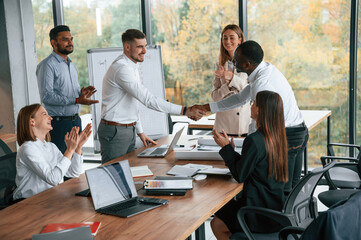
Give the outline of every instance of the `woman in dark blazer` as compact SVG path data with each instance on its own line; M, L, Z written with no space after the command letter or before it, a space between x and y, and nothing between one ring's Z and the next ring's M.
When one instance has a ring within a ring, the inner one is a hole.
M281 210L285 200L284 191L284 187L288 179L287 142L285 131L283 104L281 97L277 93L270 91L262 91L257 94L256 99L251 108L251 117L257 121L257 131L247 137L243 144L241 155L234 150L234 146L233 137L230 142L227 135L224 131L220 133L213 131L214 138L217 144L222 147L220 154L229 168L235 180L243 184L243 190L237 200L233 199L217 212L211 223L212 229L217 239L229 239L232 233L242 231L236 216L237 212L241 207L248 206L252 206L263 207L276 210ZM246 219L252 231L259 232L271 232L277 230L277 226L264 217L249 215Z

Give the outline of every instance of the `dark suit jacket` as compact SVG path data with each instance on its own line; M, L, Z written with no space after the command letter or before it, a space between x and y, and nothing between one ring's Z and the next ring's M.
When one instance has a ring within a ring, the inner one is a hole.
M301 239L308 240L316 240L321 239L334 240L361 239L361 230L360 226L361 220L361 191L355 194L354 194L347 200L341 201L333 206L327 211L321 214L310 224L302 235Z
M268 178L268 165L269 167L264 137L258 130L254 133L249 135L244 141L242 149L242 154L235 152L231 145L227 145L220 150L220 154L229 168L236 181L244 183L243 193L239 202L241 207L246 206L252 206L263 207L276 210L281 211L285 200L284 193L284 189L285 183L276 181L272 174ZM247 220L247 222L251 222L250 227L252 231L258 231L267 232L278 229L277 225L271 225L268 218L260 217L250 216Z

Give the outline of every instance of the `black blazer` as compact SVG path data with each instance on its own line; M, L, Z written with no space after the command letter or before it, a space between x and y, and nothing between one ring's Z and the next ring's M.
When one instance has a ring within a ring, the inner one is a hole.
M239 202L240 207L247 206L252 206L263 207L275 210L281 211L285 200L284 191L285 183L275 181L273 174L268 178L268 159L264 137L261 132L257 131L249 135L244 141L241 155L235 151L230 144L223 147L219 152L226 164L229 168L235 180L244 183L242 196ZM259 218L255 218L255 216L251 216L246 220L252 221L251 228L254 231L259 231L266 232L274 230L277 225L272 226L265 217Z

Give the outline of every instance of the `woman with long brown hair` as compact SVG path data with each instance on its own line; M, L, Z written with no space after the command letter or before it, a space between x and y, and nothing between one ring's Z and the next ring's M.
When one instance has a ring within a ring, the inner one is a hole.
M18 200L30 197L57 185L62 182L64 176L71 177L77 177L81 174L83 161L82 152L82 147L89 137L92 131L89 123L84 130L79 134L79 127L75 127L68 133L64 137L67 148L64 155L59 150L56 145L50 142L50 137L49 132L52 128L51 122L52 118L48 114L44 107L39 104L33 104L22 108L19 112L17 120L17 139L19 147L16 159L16 170L17 168L16 183L17 187L14 192L13 199Z
M234 56L234 51L239 45L245 41L243 33L239 26L234 24L229 24L222 30L220 43L219 58L217 64L217 68L215 71L215 77L213 83L213 88L211 96L214 101L219 101L231 95L240 92L248 84L247 79L247 74L242 72L239 73L234 69L232 61ZM228 111L216 113L216 118L214 128L218 131L224 130L230 136L239 136L248 134L248 129L250 122L250 105L245 105Z
M214 138L217 144L222 147L220 154L229 168L235 180L244 184L243 189L238 200L232 200L217 212L215 217L210 224L217 239L229 239L232 233L242 231L237 219L236 214L241 207L248 206L254 206L267 208L277 210L281 210L285 201L284 190L285 183L288 181L288 151L284 120L283 103L279 94L271 91L261 91L256 95L256 99L251 108L251 117L257 122L257 131L247 136L244 141L241 154L237 153L234 149L233 137L230 142L227 135L224 131L220 133L213 131ZM276 225L269 221L264 217L259 217L251 215L246 218L252 231L259 232L270 232L278 230Z

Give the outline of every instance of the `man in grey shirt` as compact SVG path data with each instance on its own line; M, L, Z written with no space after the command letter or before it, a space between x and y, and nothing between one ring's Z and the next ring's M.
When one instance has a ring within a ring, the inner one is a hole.
M64 139L65 135L75 126L81 127L81 120L78 114L80 109L80 104L89 105L99 102L96 100L91 100L90 98L96 90L92 85L85 88L80 88L78 81L77 69L74 64L68 56L73 52L73 39L68 26L62 25L52 28L49 34L50 38L50 42L53 48L53 52L45 59L38 64L36 72L41 100L45 108L53 119L52 124L53 129L50 133L52 142L57 146L63 154L67 148Z

